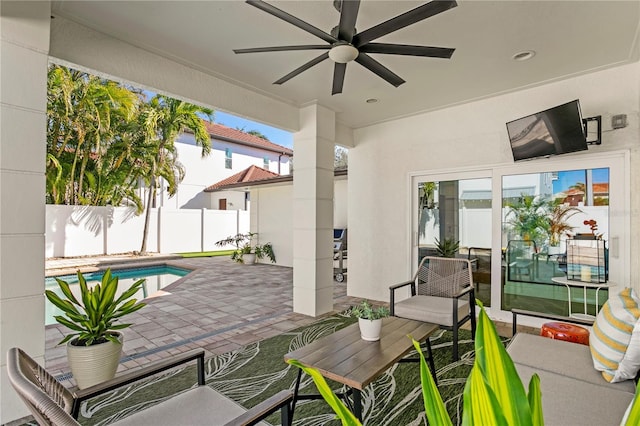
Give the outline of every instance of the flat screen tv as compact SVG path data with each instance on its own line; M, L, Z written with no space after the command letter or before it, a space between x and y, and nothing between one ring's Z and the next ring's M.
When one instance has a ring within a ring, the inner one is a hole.
M507 123L507 130L515 162L516 161L587 150L586 134L581 114L579 101L575 100Z

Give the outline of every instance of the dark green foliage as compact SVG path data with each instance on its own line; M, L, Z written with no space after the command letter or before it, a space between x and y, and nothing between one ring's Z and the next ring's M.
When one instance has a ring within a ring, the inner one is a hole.
M439 241L436 237L435 241L436 245L436 250L439 256L442 257L451 258L455 257L459 250L459 241L453 238L445 238Z
M80 301L74 296L69 285L66 281L55 278L65 298L61 298L51 290L46 290L45 295L50 302L64 312L64 316L55 316L56 321L72 330L60 343L64 343L77 336L77 345L84 345L88 346L106 342L107 340L117 342L113 332L128 327L132 324L116 324L121 318L142 308L145 304L132 298L146 281L142 279L137 281L117 298L118 277L112 276L111 271L108 269L103 276L101 282L92 287L88 286L82 273L78 270L78 276L80 291Z

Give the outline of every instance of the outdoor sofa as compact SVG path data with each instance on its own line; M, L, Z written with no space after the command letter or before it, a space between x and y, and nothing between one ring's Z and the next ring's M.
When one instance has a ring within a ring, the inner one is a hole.
M601 372L596 370L589 346L525 333L516 333L518 315L529 316L589 326L593 321L543 314L535 312L513 309L513 338L507 349L525 386L529 383L531 376L536 372L540 378L544 421L546 426L569 426L576 425L585 426L592 425L597 426L620 425L626 411L634 397L636 386L635 380L626 380L616 383L610 383L605 380Z

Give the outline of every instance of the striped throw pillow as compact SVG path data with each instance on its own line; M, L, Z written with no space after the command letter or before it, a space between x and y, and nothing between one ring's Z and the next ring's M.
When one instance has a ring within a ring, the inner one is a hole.
M622 371L618 372L620 363L624 357L630 342L634 328L640 316L640 300L631 288L626 288L618 294L611 296L597 315L590 338L590 347L595 369L602 372L603 377L609 382L613 382L625 380Z

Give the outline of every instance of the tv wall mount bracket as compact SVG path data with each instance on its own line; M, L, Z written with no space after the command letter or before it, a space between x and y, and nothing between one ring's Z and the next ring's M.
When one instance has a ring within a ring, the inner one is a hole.
M583 124L588 145L600 145L602 140L602 128L601 124L602 116L598 114L598 116L583 118ZM589 135L595 133L596 135L596 139L590 139Z

